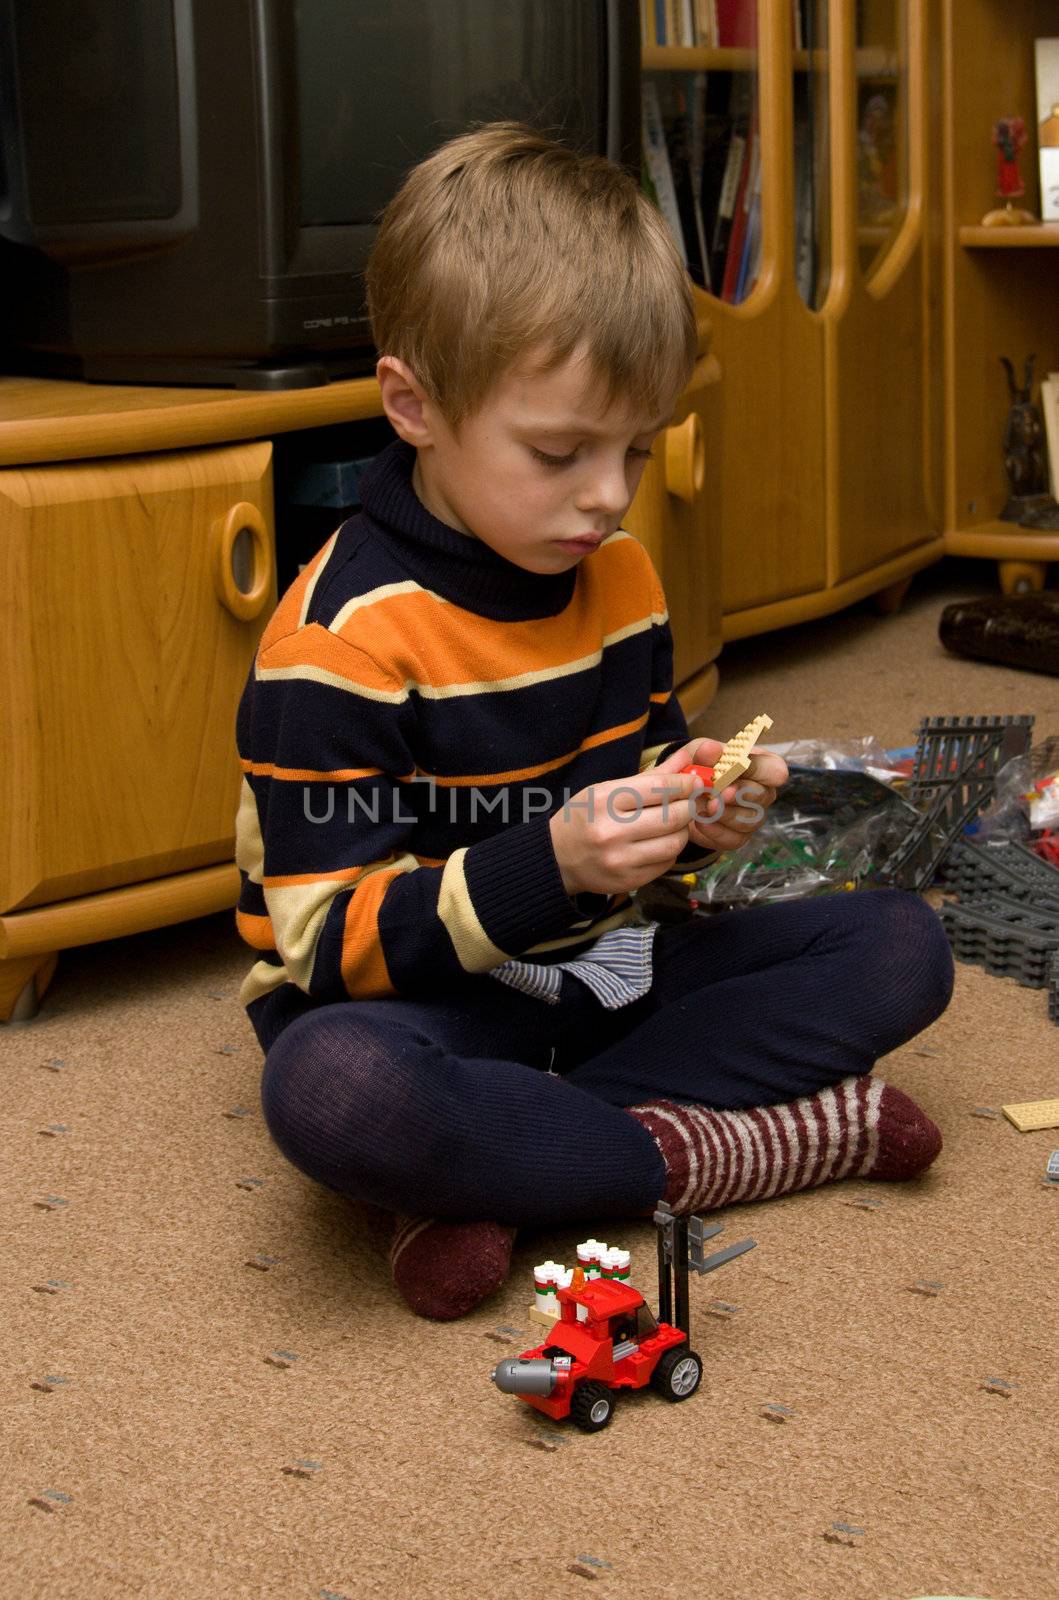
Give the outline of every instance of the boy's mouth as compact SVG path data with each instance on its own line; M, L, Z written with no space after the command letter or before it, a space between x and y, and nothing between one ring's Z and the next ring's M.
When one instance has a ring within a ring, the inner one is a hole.
M594 550L602 543L606 535L601 533L597 534L594 533L556 541L566 547L586 550Z

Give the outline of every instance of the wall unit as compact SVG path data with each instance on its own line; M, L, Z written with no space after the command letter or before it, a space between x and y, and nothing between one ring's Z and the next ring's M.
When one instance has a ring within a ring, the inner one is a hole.
M914 572L943 554L940 496L941 432L928 419L932 344L927 226L927 21L922 0L767 0L742 0L742 33L757 43L687 48L644 43L647 77L683 77L687 106L700 72L712 97L714 81L750 77L751 133L760 150L760 251L742 299L699 290L721 370L724 405L713 414L705 443L722 555L723 635L732 639L824 614L875 592L886 607ZM874 96L889 125L888 195L870 170L869 104ZM645 0L645 35L656 20L653 0Z

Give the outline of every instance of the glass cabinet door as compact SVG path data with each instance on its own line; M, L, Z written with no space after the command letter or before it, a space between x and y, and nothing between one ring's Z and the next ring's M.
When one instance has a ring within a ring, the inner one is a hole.
M830 283L832 254L831 217L829 0L793 0L795 33L793 96L794 268L798 291L805 304L814 311L822 305Z
M868 279L886 257L901 228L907 210L909 179L908 23L907 0L857 0L855 57L857 138L857 247L862 274Z
M761 159L758 82L758 0L717 0L716 5L656 6L655 0L642 0L644 160L642 182L665 216L695 284L730 305L744 302L758 277L761 253Z

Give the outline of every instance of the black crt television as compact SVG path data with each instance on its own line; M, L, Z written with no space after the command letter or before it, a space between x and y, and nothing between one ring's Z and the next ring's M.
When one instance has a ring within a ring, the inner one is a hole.
M117 382L220 384L262 388L304 387L373 371L374 359L362 274L383 208L415 162L474 123L511 118L526 122L581 151L605 154L640 179L640 0L0 0L0 240L5 278L5 367Z

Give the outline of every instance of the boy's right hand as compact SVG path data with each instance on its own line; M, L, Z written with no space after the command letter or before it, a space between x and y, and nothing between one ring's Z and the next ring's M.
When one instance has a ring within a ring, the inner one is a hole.
M572 796L549 820L553 846L565 889L571 897L583 891L611 895L633 891L671 869L689 839L689 822L696 813L696 799L706 788L698 777L657 766L635 776L596 783Z

